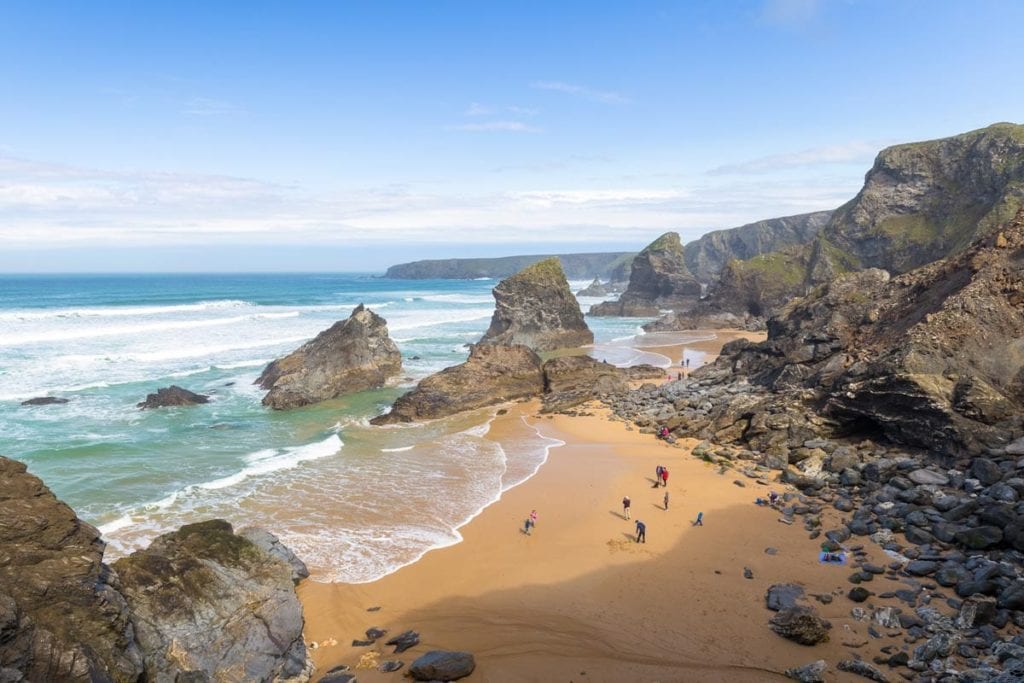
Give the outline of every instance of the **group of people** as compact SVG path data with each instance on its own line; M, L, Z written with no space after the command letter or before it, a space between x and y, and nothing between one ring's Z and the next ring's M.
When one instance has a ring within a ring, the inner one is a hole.
M655 482L653 487L663 486L667 487L667 481L669 476L669 472L667 468L661 465L656 466L656 475Z

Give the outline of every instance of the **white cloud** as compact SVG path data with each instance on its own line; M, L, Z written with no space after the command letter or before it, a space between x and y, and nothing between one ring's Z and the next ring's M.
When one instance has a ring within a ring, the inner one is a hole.
M594 101L610 104L625 104L632 101L617 92L596 90L585 86L557 81L537 81L530 84L531 88L559 92Z
M857 141L848 143L801 150L797 152L766 156L739 163L720 166L707 171L711 175L746 174L756 174L771 173L786 169L830 164L869 163L884 145L883 143Z
M493 121L455 125L448 127L453 130L470 131L480 132L487 131L522 132L525 133L539 133L543 130L520 121L508 120L498 120Z
M466 116L482 116L494 114L493 108L487 106L476 102L472 102L463 114Z
M822 0L765 0L761 12L761 18L768 23L789 28L802 28L819 18L822 7Z

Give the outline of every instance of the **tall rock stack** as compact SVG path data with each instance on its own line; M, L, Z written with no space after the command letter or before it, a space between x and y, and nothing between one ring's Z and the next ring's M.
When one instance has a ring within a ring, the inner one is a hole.
M269 364L255 382L269 393L263 398L263 404L275 409L287 409L315 403L347 394L383 386L387 379L401 372L401 356L397 347L389 337L385 319L360 304L346 320L338 322L292 353Z
M480 344L503 345L521 344L539 352L578 347L593 343L593 334L587 326L577 300L571 291L558 259L550 258L528 267L499 283L493 290L496 306L490 326L481 339Z
M617 301L602 303L592 307L588 314L598 316L654 316L664 309L677 309L690 307L700 298L701 285L688 269L685 262L683 249L678 233L669 232L662 235L637 255L632 264L628 288Z

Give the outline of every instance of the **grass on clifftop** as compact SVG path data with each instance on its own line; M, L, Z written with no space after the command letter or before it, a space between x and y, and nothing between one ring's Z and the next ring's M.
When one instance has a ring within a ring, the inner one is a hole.
M551 257L538 262L523 269L513 277L517 280L538 280L558 282L563 282L568 283L560 262L557 257Z
M681 250L682 247L679 235L675 232L667 232L662 235L644 249L643 252L670 250Z
M771 252L766 254L759 255L744 261L735 261L733 266L741 277L756 277L765 285L775 286L780 285L786 288L796 288L803 284L805 273L805 268L798 258L784 252Z

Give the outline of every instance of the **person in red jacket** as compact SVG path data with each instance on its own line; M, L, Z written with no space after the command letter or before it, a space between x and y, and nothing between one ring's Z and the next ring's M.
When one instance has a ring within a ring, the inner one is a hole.
M661 475L662 481L663 486L667 487L667 481L669 476L669 472L667 468L663 468L662 471Z

